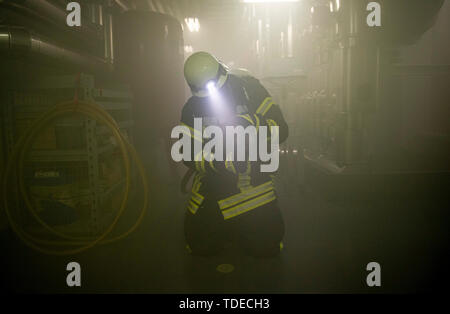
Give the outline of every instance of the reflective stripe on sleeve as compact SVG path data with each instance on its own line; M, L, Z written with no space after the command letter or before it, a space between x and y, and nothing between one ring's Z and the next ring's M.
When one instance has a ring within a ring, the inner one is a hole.
M258 114L265 115L266 113L270 108L273 104L274 103L272 99L272 97L266 97L264 100L257 109L256 112Z
M197 211L199 207L193 202L190 200L187 207L189 211L193 214L195 214Z
M183 122L181 122L181 125L184 126L188 127L190 131L190 133L188 133L182 132L188 135L194 139L198 141L203 142L202 132L193 128L185 123Z
M192 195L191 196L192 200L193 200L199 205L201 205L204 199L204 197L198 193L194 191L192 191Z
M258 116L256 115L258 114L253 114L253 115L255 119L256 125L255 125L258 132L258 130L260 125L260 121Z
M244 114L246 115L237 115L237 117L240 117L245 119L253 125L255 124L251 118L249 114Z
M194 179L194 181L192 187L192 192L198 192L202 183L201 180L201 178L204 176L200 174L197 174Z
M271 126L278 126L278 124L272 119L268 119L266 120L268 125Z
M274 135L278 133L278 128L274 128L275 131L272 135L272 128L271 128L272 126L277 127L278 127L278 125L275 121L271 119L267 119L266 121L268 125L270 133L270 137L272 137Z

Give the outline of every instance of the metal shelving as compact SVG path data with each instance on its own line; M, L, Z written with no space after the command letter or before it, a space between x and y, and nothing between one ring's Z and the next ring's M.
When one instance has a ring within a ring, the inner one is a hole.
M131 93L125 90L112 90L95 87L93 76L82 74L78 77L74 75L46 77L31 86L18 90L6 90L1 93L3 101L2 112L2 131L7 155L11 152L14 144L18 139L26 126L34 119L57 103L73 99L77 85L79 100L90 100L96 102L111 114L117 122L121 131L132 141L132 132L133 124L131 107L132 99ZM69 168L75 163L83 163L86 169L89 194L90 212L90 232L97 235L106 222L101 221L105 215L101 212L102 204L125 183L123 179L105 185L101 178L100 161L115 156L114 152L119 150L106 126L98 125L97 121L81 116L74 116L62 122L55 121L53 132L50 137L50 144L46 143L45 148L34 148L30 150L26 163L33 163L34 169L40 165L56 164L60 167ZM74 144L57 138L65 135L78 137ZM22 125L22 132L17 129ZM64 134L61 130L67 130Z

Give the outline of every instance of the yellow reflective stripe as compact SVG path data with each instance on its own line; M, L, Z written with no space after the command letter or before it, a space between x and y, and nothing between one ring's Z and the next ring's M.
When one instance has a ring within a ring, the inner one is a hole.
M204 197L205 196L203 196L196 191L193 191L193 193L196 197L200 199L200 202L203 201Z
M194 179L194 180L192 188L192 192L196 192L199 191L201 185L201 181L200 181L202 177L202 175L198 174L197 174Z
M184 126L188 127L191 132L190 134L184 133L201 142L202 142L203 139L202 132L199 132L201 131L195 129L183 122L181 122L181 125Z
M263 108L264 110L266 103L267 105L267 102L271 101L272 98L270 97L266 97L257 109L256 112L258 114L260 114L262 110Z
M235 175L237 172L233 163L232 161L231 163L231 165L232 171Z
M191 201L193 200L189 200L189 206L190 204L193 208L198 209L199 206L193 202Z
M191 213L195 214L198 209L198 206L190 200L187 207L190 212L191 210Z
M182 133L190 137L191 138L195 139L194 140L202 142L202 139L198 137L194 136L192 136L191 132L188 132L184 130L182 130Z
M253 187L249 184L251 183L250 179L243 179L239 178L239 180L237 186L242 192L248 190L252 188Z
M236 171L234 166L232 162L233 161L227 161L229 160L225 161L225 165L226 169L232 171L235 175L236 173Z
M196 141L198 141L202 143L203 143L203 142L202 138L194 135L193 137L192 133L183 131L182 132Z
M202 137L202 132L196 129L195 129L187 124L183 122L181 122L181 125L188 127L194 135L198 135L198 136Z
M209 162L210 166L213 170L213 171L217 172L217 171L214 165L213 160L212 158Z
M200 206L204 199L204 197L195 191L192 191L192 192L191 198Z
M197 161L195 161L195 165L196 171L200 172L199 165Z
M232 161L226 161L226 169L231 169L231 171L235 174L237 173L234 165Z
M256 208L264 205L276 199L276 197L273 191L269 191L271 192L265 194L246 202L239 205L231 208L222 212L224 219L229 219L236 216L244 213Z
M237 117L240 117L245 119L251 123L253 126L254 124L254 123L249 114L244 114L246 115L237 115Z
M200 188L201 182L197 182L193 188L193 191L198 191Z
M230 171L231 171L235 174L236 174L236 170L233 163L230 159L232 153L230 153L226 159L225 162L225 168Z
M254 116L256 123L256 129L258 130L260 125L260 121L258 116L255 114L252 115Z
M203 160L201 161L195 161L195 166L197 171L202 173L205 172L204 167Z
M204 153L201 150L197 155L196 154L194 159L195 161L195 166L197 171L201 173L206 171L205 168L204 159L202 154Z
M263 117L264 116L274 103L275 102L271 101L262 112Z
M205 197L198 193L197 192L200 186L201 182L199 181L201 177L196 177L194 180L194 184L191 195L191 199L189 200L187 208L194 214L195 214L199 207L202 203Z
M269 125L270 126L278 126L278 124L272 119L267 119L266 121Z
M249 199L263 193L265 193L273 189L273 185L272 181L269 181L265 183L245 191L238 194L236 194L225 199L218 201L219 208L223 210L229 207Z
M251 173L251 164L249 160L247 163L247 168L245 174L248 175Z
M250 181L250 179L251 179L249 175L243 174L239 174L239 179L241 180Z
M187 207L189 211L193 214L197 213L196 212L196 210L191 207L190 206L189 204L188 207Z
M250 161L248 161L246 170L244 174L239 173L238 183L237 186L243 193L244 190L248 190L253 187L250 185L251 181L251 175L250 177L251 169L251 165Z
M198 177L197 174L194 178L194 180L192 186L192 190L193 192L198 181Z
M267 119L266 121L269 127L269 132L270 131L271 133L272 129L270 127L273 126L278 126L278 125L275 121L271 119ZM270 133L270 135L268 139L270 139L270 138L273 134ZM276 134L275 131L274 134Z
M206 159L202 158L201 163L201 168L203 172L206 172L205 165L205 160Z
M250 182L250 178L246 178L240 177L239 180L239 182Z
M251 171L251 165L250 161L247 161L247 165L246 169L244 173L239 173L238 176L238 181L237 186L241 191L242 193L244 190L248 190L253 187L250 185L251 179L250 175Z
M243 174L239 173L239 175L237 187L241 189L241 190L246 187L250 187L251 177L249 175L245 174Z
M256 113L264 115L270 108L273 104L272 97L266 97L259 107L257 108Z

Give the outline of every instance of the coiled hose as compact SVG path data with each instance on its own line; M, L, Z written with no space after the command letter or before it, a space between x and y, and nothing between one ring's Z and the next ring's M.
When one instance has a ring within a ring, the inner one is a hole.
M3 204L9 222L13 230L26 245L42 253L56 255L66 255L77 254L98 244L104 244L116 241L125 237L135 230L142 221L148 206L148 184L144 168L134 148L121 133L115 120L101 107L94 103L80 101L76 99L58 104L34 121L30 127L17 142L8 160L3 179ZM65 234L53 228L40 218L36 212L28 195L24 180L24 162L26 154L36 135L48 122L58 117L74 113L78 113L100 122L107 126L111 131L121 151L125 172L125 187L124 196L117 214L108 228L99 237L77 237ZM52 241L37 238L25 231L20 225L16 223L9 207L9 201L8 185L12 174L16 174L17 182L20 195L31 214L48 232L62 239ZM130 157L135 161L141 179L144 193L143 202L140 214L135 223L126 232L106 240L107 235L112 231L126 208L131 183L130 166ZM60 250L48 249L48 246L79 246L72 249Z

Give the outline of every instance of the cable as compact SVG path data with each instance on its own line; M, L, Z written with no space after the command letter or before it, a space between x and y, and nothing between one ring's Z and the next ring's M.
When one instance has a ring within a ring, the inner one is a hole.
M142 221L148 206L148 184L144 168L134 148L120 132L119 127L115 121L103 108L96 104L82 101L75 99L75 100L61 103L45 113L33 122L29 129L24 133L15 146L12 153L9 157L3 179L3 201L6 214L11 227L21 240L30 247L42 253L57 255L67 255L79 253L96 245L110 243L116 241L125 237L135 230ZM97 238L89 237L75 237L60 232L50 226L41 219L36 212L29 197L24 181L24 163L26 153L31 146L34 138L45 125L50 121L61 116L74 113L78 113L105 124L112 132L120 149L122 155L126 175L124 196L117 214L110 226ZM52 241L35 238L20 227L14 220L9 207L8 200L9 196L7 187L11 176L16 171L19 190L27 208L35 219L49 232L63 239L60 241ZM141 213L133 226L122 234L109 239L104 239L114 228L125 209L128 198L131 180L130 171L130 156L135 162L142 181L144 191L144 195ZM56 245L81 246L77 248L66 250L51 250L41 245Z

